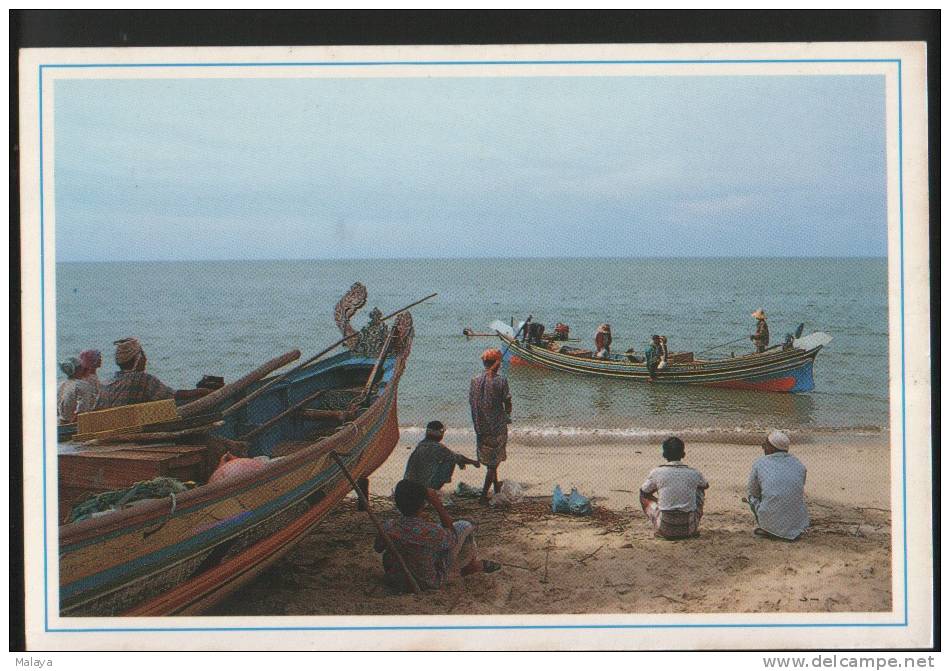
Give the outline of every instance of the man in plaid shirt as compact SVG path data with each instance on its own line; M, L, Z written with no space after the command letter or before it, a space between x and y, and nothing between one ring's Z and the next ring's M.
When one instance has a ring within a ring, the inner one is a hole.
M145 372L147 358L137 338L126 338L116 342L116 362L120 369L111 382L101 388L97 409L102 409L173 398L177 401L189 400L203 396L211 391L210 389L174 390L163 383L156 377Z

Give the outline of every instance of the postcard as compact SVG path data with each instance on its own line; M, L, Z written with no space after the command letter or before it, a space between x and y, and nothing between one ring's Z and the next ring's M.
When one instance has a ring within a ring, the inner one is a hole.
M27 641L30 649L658 649L919 647L931 645L933 571L927 117L925 44L880 42L689 45L51 49L20 52L24 484Z

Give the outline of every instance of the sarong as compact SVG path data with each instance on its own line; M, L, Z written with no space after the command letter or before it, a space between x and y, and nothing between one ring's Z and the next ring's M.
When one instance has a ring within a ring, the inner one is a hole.
M460 576L461 569L468 565L476 558L477 548L475 542L475 524L468 520L458 520L453 523L456 540L449 557L448 578L451 579Z
M507 441L508 437L507 430L503 432L495 435L478 435L476 441L478 460L483 464L487 466L496 466L507 459L506 450Z
M684 511L674 510L660 511L657 502L641 497L641 505L656 534L667 539L681 539L696 535L703 512L702 501L695 511Z

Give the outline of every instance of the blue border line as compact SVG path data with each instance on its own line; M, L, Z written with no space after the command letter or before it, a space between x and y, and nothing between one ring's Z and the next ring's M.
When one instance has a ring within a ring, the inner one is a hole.
M376 631L519 630L730 628L837 628L860 627L907 627L909 614L907 546L906 417L905 327L904 312L904 223L902 104L902 59L751 59L685 60L629 60L441 61L291 62L239 63L155 63L39 64L39 73L40 269L42 404L43 505L44 627L46 632L66 633L109 632L252 631ZM745 64L794 63L893 63L897 64L898 96L899 211L900 257L902 451L903 550L904 566L904 618L902 622L888 623L866 623L682 624L500 625L442 626L260 627L240 627L73 628L49 629L46 439L45 344L45 260L43 158L43 69L187 67L302 67L399 66L520 65L722 64Z

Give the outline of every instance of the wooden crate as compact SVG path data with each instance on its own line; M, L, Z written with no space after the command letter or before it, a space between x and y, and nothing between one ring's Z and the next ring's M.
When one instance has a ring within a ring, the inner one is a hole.
M208 447L202 444L167 444L163 445L141 445L119 446L105 450L91 450L79 452L63 453L58 456L59 496L60 519L64 519L73 506L90 495L129 487L135 483L161 476L172 477L182 481L205 482L216 464L211 464Z
M116 407L84 413L80 413L77 417L77 435L98 434L107 435L114 432L161 422L173 421L179 417L177 407L173 399L155 401Z

